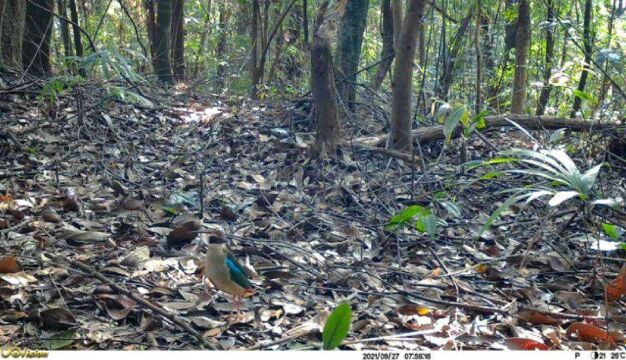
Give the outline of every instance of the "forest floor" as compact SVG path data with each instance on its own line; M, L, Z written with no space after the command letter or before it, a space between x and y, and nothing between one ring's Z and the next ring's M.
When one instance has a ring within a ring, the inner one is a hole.
M98 85L74 87L55 98L41 97L34 83L0 90L0 344L53 349L197 349L210 346L225 349L319 349L325 317L342 301L352 305L354 321L342 349L583 349L624 348L624 300L606 300L606 284L625 292L624 249L598 250L576 202L549 212L546 204L515 205L503 213L490 230L480 236L481 225L510 194L500 191L528 184L522 176L483 176L493 169L481 167L460 172L458 142L423 144L423 161L413 165L383 155L348 147L337 160L310 160L308 147L314 135L309 125L310 112L291 103L278 104L184 94L152 95L157 101L130 104L111 99ZM233 321L231 301L221 293L205 291L200 268L209 230L224 229L232 248L251 273L257 294L245 300L241 317ZM390 218L413 203L432 208L441 221L433 239L413 229L391 232L384 229ZM583 171L605 160L600 146L592 146L587 134L569 134L557 141L574 149L575 161ZM607 196L625 197L624 163L602 169L598 185ZM533 144L520 130L485 131L485 137L499 148L532 148ZM347 124L344 137L375 135L385 127L359 111ZM497 155L490 146L474 136L467 141L471 160L488 160ZM532 131L532 136L548 144L557 132ZM626 224L626 216L618 211L611 222Z

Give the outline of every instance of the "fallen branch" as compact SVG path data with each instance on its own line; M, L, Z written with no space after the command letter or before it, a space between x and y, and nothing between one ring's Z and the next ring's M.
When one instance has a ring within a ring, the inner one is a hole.
M220 345L211 343L206 340L201 333L198 332L187 323L175 315L136 295L104 276L92 267L80 261L70 259L48 253L45 253L45 256L57 263L67 262L73 266L78 268L88 273L92 276L119 292L131 298L154 312L159 314L170 320L176 325L196 338L205 349L218 350Z
M513 127L515 122L524 128L536 130L545 129L556 129L565 128L569 130L582 131L589 130L592 126L601 129L614 125L612 124L594 122L576 119L555 117L539 116L513 115L500 115L496 116L490 116L485 118L486 128ZM438 140L446 139L443 132L444 125L434 125L436 126L421 127L412 131L412 135L419 140L421 144ZM353 141L361 145L378 146L383 146L387 140L388 134L379 136L358 138ZM452 137L457 137L461 134L454 132Z

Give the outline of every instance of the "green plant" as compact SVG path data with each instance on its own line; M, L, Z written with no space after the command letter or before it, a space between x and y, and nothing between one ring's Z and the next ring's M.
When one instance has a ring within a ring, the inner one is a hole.
M427 233L433 240L435 235L438 221L437 217L431 210L420 205L414 205L407 207L399 213L391 217L387 224L385 226L385 230L390 231L396 231L402 228L406 228L411 226L414 224L416 230L422 233Z
M552 197L548 200L549 207L556 207L573 198L578 198L590 206L614 206L618 203L613 199L600 199L592 200L594 194L593 189L600 170L603 164L596 165L582 173L563 149L547 149L536 151L524 149L513 149L502 152L502 156L485 162L480 165L510 163L522 164L525 166L512 169L504 170L505 173L513 173L542 178L549 180L552 187L537 185L533 185L521 188L509 189L505 191L514 193L490 215L481 230L481 234L500 216L503 211L515 203L523 201L527 203L548 196Z
M48 80L43 86L39 94L39 98L44 100L50 103L55 103L59 95L60 95L67 90L69 90L78 85L82 83L82 77L78 76L67 76L63 76L53 77Z
M462 135L467 138L475 129L485 128L486 126L485 118L488 113L487 111L483 111L471 118L469 112L465 106L458 106L447 117L444 122L444 126L443 130L445 138L449 142L456 128L461 124L463 128Z
M352 321L352 311L350 306L346 303L342 303L332 312L327 320L323 330L322 338L323 340L323 350L331 350L340 346L347 335Z

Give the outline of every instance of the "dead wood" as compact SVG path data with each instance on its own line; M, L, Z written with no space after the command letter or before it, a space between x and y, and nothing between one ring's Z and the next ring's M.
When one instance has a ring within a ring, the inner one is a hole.
M513 127L515 122L522 127L528 129L536 130L545 129L555 129L564 128L575 131L584 131L593 128L602 129L615 124L593 122L590 121L568 118L540 116L518 115L498 115L486 117L486 127L490 128ZM412 131L412 136L420 141L421 144L444 139L443 125L434 125L436 126L421 127ZM361 145L378 146L383 146L387 140L388 134L379 136L358 138L353 141ZM454 132L453 137L459 137L459 132Z

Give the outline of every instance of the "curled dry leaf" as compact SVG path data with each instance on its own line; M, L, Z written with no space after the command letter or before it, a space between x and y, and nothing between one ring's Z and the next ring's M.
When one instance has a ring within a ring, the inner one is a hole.
M64 232L65 238L67 242L71 245L80 245L104 241L106 240L111 236L107 233L95 231L83 231L73 228L66 228Z
M135 301L128 297L124 295L100 294L95 295L95 297L98 301L97 304L100 308L105 310L110 317L115 320L121 320L127 317L130 313L137 305Z
M177 227L168 234L167 238L167 242L169 246L174 247L180 247L190 242L197 237L197 232L201 227L200 223L196 220L190 220L192 221L187 221L181 224L177 224Z
M130 211L136 211L141 210L145 208L145 205L143 200L127 198L122 201L121 206L124 209Z
M18 272L22 270L22 267L18 260L13 256L10 256L6 257L0 258L0 273L14 273Z
M36 316L42 321L44 328L52 330L62 330L71 328L77 325L76 321L73 315L67 310L63 308L51 308L44 310L40 311Z
M168 234L167 239L168 246L179 247L192 241L198 235L185 226L181 226L173 230Z
M579 341L584 341L597 343L602 342L607 342L611 344L615 344L616 338L617 333L607 331L594 325L578 322L577 322L570 325L567 330L566 334L569 338L578 340Z
M529 310L525 310L518 313L518 318L521 320L526 321L534 325L547 325L556 326L561 324L561 321L559 319L549 316L538 311Z
M64 210L69 211L76 212L80 211L80 205L78 201L75 196L71 195L67 195L66 197L65 195L63 202L63 206Z
M626 295L626 265L624 265L616 279L615 279L608 284L606 290L608 299L611 301L614 301L619 299Z
M531 339L521 338L509 338L504 340L504 344L511 350L549 350L548 346L540 342Z
M61 217L60 216L53 208L49 207L45 207L42 211L40 215L42 219L46 222L54 223L58 223L62 221Z
M5 219L0 219L0 230L7 229L8 227L8 221Z
M229 206L228 205L224 205L221 210L220 215L225 220L233 222L237 220L238 216L236 212Z
M10 208L9 207L8 211L14 218L17 221L21 221L27 216L21 211L16 209Z
M148 246L141 246L134 250L128 255L122 259L121 264L133 268L137 268L146 261L150 258L150 252Z

